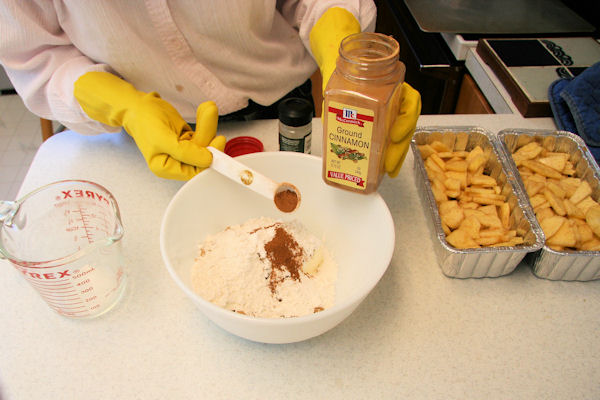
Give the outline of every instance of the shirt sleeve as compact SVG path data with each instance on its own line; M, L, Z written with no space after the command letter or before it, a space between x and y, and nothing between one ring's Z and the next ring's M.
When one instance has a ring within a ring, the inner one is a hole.
M322 15L329 9L335 7L343 8L352 13L360 24L362 31L370 32L374 32L376 21L376 6L372 0L333 0L329 1L315 0L284 0L278 2L278 8L283 17L294 27L298 30L301 40L308 51L312 54L309 36L313 27Z
M61 27L52 2L44 0L1 0L0 5L0 61L17 92L29 110L42 118L58 121L68 128L84 134L93 134L107 132L117 132L121 129L102 124L89 118L82 110L73 94L73 84L78 77L91 70L112 72L107 65L97 63L85 56L75 47Z

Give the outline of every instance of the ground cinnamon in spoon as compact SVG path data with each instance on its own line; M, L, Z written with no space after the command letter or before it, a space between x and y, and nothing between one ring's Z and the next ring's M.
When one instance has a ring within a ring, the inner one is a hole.
M285 212L291 212L295 210L298 204L299 199L297 193L291 190L287 189L286 190L280 191L275 194L274 199L275 204L280 211Z

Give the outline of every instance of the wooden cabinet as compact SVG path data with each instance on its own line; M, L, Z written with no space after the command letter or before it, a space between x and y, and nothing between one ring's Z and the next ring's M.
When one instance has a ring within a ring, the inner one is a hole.
M314 101L315 107L315 117L319 118L321 117L322 109L323 96L322 89L322 77L319 69L317 69L311 77L312 85L312 93Z
M494 112L492 108L487 101L485 97L471 76L468 73L464 75L461 85L457 102L455 109L455 114L493 114Z

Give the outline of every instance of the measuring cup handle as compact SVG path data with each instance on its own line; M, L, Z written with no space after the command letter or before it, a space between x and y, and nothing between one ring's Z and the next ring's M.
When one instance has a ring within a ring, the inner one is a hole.
M18 210L20 204L15 201L6 201L0 200L0 221L4 225L8 226L12 225L12 220L14 216ZM4 252L4 246L0 244L0 259L6 259L7 255Z
M15 201L8 201L0 200L0 222L9 225L12 223L12 219L18 210L19 206L19 203Z

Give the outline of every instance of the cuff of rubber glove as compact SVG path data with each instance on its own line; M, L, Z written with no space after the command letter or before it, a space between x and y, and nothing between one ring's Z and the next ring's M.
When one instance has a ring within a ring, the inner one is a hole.
M384 165L385 169L389 176L393 178L397 176L402 166L409 149L412 138L414 133L414 129L411 133L406 135L400 142L396 143L390 143L386 151L386 157L385 155Z

